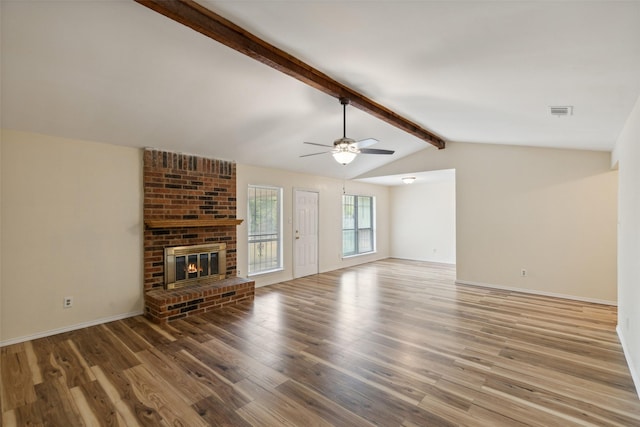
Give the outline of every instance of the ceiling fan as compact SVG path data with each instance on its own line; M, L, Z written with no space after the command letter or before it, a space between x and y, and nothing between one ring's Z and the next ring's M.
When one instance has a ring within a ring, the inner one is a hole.
M377 154L390 155L395 152L391 150L377 149L366 148L378 142L378 140L371 138L365 139L358 141L346 137L346 107L350 102L348 98L342 97L339 100L343 107L343 137L334 141L333 146L310 142L303 142L306 144L331 148L331 150L299 156L306 157L328 153L330 152L338 163L345 165L353 161L357 154Z

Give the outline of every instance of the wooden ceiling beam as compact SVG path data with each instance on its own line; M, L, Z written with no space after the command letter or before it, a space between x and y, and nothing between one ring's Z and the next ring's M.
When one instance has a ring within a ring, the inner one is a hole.
M348 98L352 105L384 121L441 149L445 149L445 141L438 136L354 90L348 87L291 55L272 45L201 5L191 0L133 0L171 19L185 25L202 34L290 76L295 78L323 92L336 98Z

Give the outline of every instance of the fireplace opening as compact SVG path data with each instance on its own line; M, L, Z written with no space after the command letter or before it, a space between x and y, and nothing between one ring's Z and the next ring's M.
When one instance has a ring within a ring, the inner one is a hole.
M172 247L165 248L165 289L172 289L184 286L205 280L210 281L221 280L225 278L226 268L226 243L216 243L212 244Z

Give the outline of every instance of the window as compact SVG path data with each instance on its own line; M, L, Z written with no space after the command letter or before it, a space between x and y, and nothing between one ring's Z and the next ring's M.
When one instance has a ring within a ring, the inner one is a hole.
M374 198L369 196L343 195L343 224L342 228L343 240L343 256L348 256L366 253L374 251L374 232L373 228Z
M282 222L281 218L282 206L282 188L249 185L248 191L248 271L250 275L282 269Z

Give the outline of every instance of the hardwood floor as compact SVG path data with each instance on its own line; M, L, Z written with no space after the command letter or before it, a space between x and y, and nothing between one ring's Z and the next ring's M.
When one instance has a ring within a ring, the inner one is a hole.
M68 426L83 425L130 426L330 426L640 426L640 405L615 331L616 311L614 307L453 284L454 272L450 267L391 259L257 289L255 302L236 306L159 327L137 317L2 348L2 425Z

